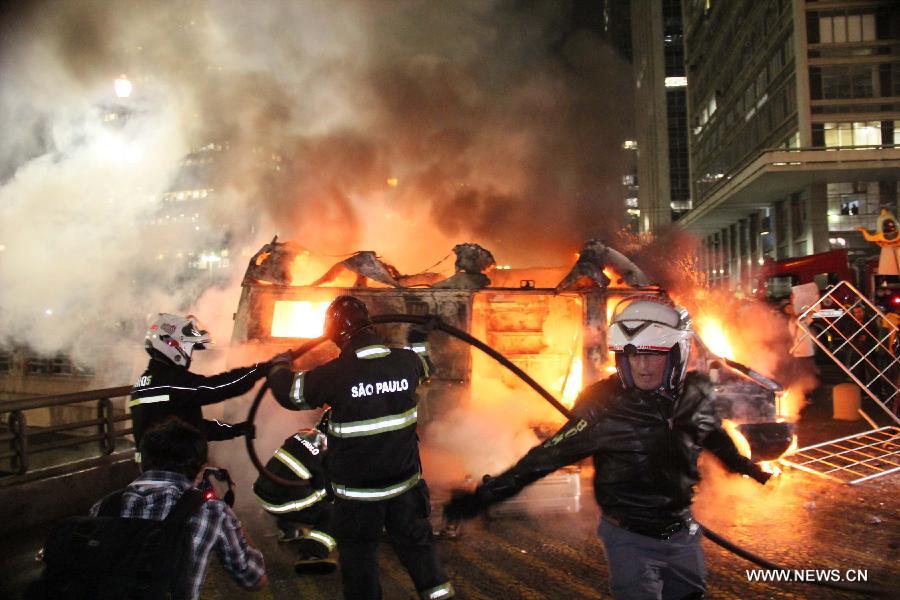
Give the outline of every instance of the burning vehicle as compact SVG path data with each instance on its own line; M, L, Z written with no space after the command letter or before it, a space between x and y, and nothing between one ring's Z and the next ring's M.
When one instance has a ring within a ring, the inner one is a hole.
M321 335L326 307L338 295L351 294L366 302L372 315L391 314L432 315L482 341L504 355L570 408L584 384L601 379L615 368L605 339L608 316L622 298L638 295L658 296L667 294L624 255L596 239L587 241L571 267L532 269L498 268L491 252L473 243L455 246L455 274L445 278L435 273L403 274L370 251L356 252L323 271L312 272L309 252L293 242L280 242L275 238L252 257L245 274L232 337L232 348L242 348L256 356L272 355ZM718 393L716 408L741 450L755 459L774 460L794 442L792 426L779 416L780 385L748 368L711 353L702 342L695 344L694 367L710 373ZM431 336L431 354L436 367L429 384L420 390L419 422L426 424L464 401L476 406L497 392L499 386L520 395L522 401L540 405L538 418L531 425L539 436L551 433L563 418L550 404L544 405L521 381L480 351L437 330ZM337 355L334 346L325 343L299 359L299 368L310 368ZM406 339L407 324L378 325L390 344L403 345ZM565 510L577 509L577 501L567 503Z
M431 272L406 277L371 252L358 252L333 266L308 285L296 285L298 268L302 270L306 251L292 243L275 240L263 247L251 260L244 278L232 339L232 346L251 346L263 355L297 345L298 341L321 336L325 310L333 297L350 293L366 302L372 314L398 313L435 316L493 346L570 406L584 383L604 376L608 362L605 333L608 310L623 295L661 293L629 260L598 241L588 242L572 269L496 269L492 253L474 244L456 245L455 275L445 279ZM423 399L426 414L436 404L431 397L470 393L482 379L501 379L512 386L511 377L459 340L439 337L431 348L436 368ZM406 325L391 325L382 329L392 343L403 345ZM323 360L333 348L320 348L309 357L311 364ZM620 279L625 285L611 285L611 276Z

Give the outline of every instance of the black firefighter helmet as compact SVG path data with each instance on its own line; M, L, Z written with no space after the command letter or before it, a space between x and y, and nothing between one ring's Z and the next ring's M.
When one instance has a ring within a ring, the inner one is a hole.
M329 306L326 311L324 335L340 347L348 343L354 334L372 325L366 304L353 296L343 295L337 297Z

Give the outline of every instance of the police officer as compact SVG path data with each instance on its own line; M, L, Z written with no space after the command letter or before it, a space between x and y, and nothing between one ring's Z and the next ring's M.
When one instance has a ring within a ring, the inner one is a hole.
M299 553L295 566L296 573L329 573L335 571L336 563L329 555L337 547L331 529L333 506L326 484L324 461L327 448L327 439L324 432L327 426L329 411L325 411L322 419L314 429L302 429L285 440L266 465L266 469L278 477L296 482L298 486L286 487L260 474L253 487L254 494L263 508L275 517L279 532L279 542L297 542ZM312 528L302 528L307 524Z
M488 506L517 494L527 485L563 466L593 455L595 496L603 512L599 532L608 560L612 598L633 600L702 598L706 588L699 530L689 511L698 477L697 460L702 447L713 452L730 471L747 475L764 484L770 476L740 454L716 417L707 376L686 370L693 332L686 312L664 302L638 297L623 299L614 312L610 324L610 348L615 352L617 374L583 389L573 409L574 417L546 442L530 450L516 465L494 478L489 478L472 493L458 494L445 507L445 516L450 519L473 517Z
M211 376L203 376L189 371L193 351L205 349L206 345L211 343L211 336L193 315L183 316L159 313L150 322L145 339L145 349L150 356L149 364L132 389L128 405L132 415L136 447L139 447L143 432L169 416L176 416L202 431L210 441L228 440L249 433L251 428L246 422L233 425L203 418L202 406L219 402L246 393L267 373L270 362L237 369Z
M439 562L432 541L432 529L427 518L430 510L428 489L422 477L416 430L417 416L416 387L430 375L423 333L419 331L410 349L388 348L374 330L365 303L351 296L338 296L326 311L325 335L339 346L341 351L337 358L315 369L294 373L280 364L274 366L268 378L274 395L282 405L291 410L304 410L326 405L333 409L328 429L328 469L335 498L334 533L340 548L339 557L345 598L356 600L382 598L376 557L379 541L383 530L412 579L420 597L431 600L454 597L454 591Z

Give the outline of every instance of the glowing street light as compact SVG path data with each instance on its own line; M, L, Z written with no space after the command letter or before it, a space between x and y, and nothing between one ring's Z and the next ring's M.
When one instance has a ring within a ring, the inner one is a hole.
M133 86L132 82L123 74L114 80L114 89L117 97L122 98L126 98L130 96Z

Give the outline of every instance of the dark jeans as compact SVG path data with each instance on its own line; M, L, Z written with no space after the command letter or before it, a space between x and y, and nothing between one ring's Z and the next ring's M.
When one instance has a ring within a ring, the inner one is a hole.
M432 529L427 517L430 512L429 492L425 482L421 481L418 485L396 497L380 501L359 501L336 498L335 503L334 532L338 543L344 598L350 600L380 600L382 596L377 561L377 550L383 529L387 534L387 538L420 594L447 583L448 579L438 559L432 541Z
M701 597L706 590L705 580L707 575L701 547L702 535L695 523L664 541L631 532L614 525L602 518L597 532L602 541L610 573L610 590L615 600L680 600L687 597Z

